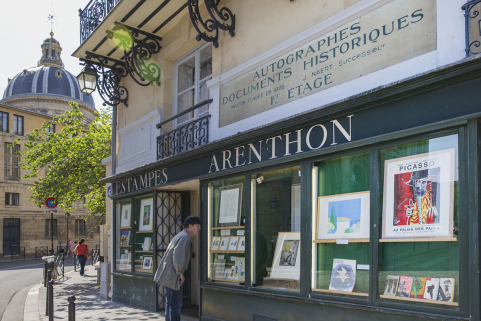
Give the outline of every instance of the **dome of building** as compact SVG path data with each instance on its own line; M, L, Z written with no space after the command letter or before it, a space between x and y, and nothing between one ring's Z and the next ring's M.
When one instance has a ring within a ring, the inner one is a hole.
M78 102L89 106L95 108L95 105L92 96L88 96L80 91L77 79L73 74L65 70L60 56L62 49L59 42L53 38L53 33L51 33L51 37L44 40L42 47L42 56L37 67L32 67L24 70L10 80L4 92L3 99L15 98L25 96L43 96L64 98Z

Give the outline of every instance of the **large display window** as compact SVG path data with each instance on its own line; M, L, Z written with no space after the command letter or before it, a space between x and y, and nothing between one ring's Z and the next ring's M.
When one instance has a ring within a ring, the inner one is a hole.
M132 225L132 209L131 198L122 200L116 202L116 265L115 269L118 271L131 272L132 248L132 234L133 230Z
M459 200L458 135L451 135L387 148L380 150L380 197L383 201L379 250L379 300L419 305L440 305L446 308L458 309L459 303L459 252L458 231Z
M330 159L315 163L312 171L313 209L313 221L312 282L312 292L333 295L361 297L369 297L370 229L370 153L367 152L353 155Z

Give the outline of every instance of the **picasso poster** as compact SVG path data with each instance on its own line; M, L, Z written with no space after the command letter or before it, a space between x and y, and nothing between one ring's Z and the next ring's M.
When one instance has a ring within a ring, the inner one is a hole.
M383 216L383 228L382 239L397 238L452 238L453 226L453 211L455 156L455 149L449 149L440 151L399 158L385 161Z
M140 214L139 221L140 219L139 231L152 231L152 227L153 215L152 217L153 209L153 198L148 198L150 199L144 199L141 201Z
M284 279L299 280L300 276L300 232L279 232L276 245L275 252L273 259L272 268L270 277L273 278Z
M350 239L369 238L370 201L370 191L351 193L319 197L318 199L317 236L317 240L334 239Z
M218 214L217 223L217 227L240 226L241 222L241 210L242 198L243 184L236 184L230 186L220 187L219 192Z

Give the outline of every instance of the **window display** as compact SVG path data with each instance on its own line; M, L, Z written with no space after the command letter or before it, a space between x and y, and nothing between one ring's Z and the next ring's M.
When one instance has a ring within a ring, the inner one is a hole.
M135 242L134 247L134 271L137 273L144 273L153 274L153 250L152 246L153 234L153 216L155 212L154 210L152 194L146 196L136 197L134 200L134 207L135 211L134 216L134 223L135 233L134 238Z
M131 272L131 262L132 240L131 236L132 231L131 224L131 200L129 197L128 199L117 201L116 208L117 208L116 212L117 218L116 223L117 227L116 232L116 270L124 272Z

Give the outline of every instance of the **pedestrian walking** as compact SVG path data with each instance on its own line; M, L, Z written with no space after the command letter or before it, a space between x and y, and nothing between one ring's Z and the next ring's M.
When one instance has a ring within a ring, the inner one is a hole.
M67 246L67 256L68 258L71 254L72 256L72 258L74 254L73 253L73 245L70 239L68 239Z
M188 216L185 220L183 224L184 229L172 239L163 257L158 266L154 279L156 283L165 287L166 296L165 311L165 321L180 321L180 312L182 305L182 286L185 280L184 272L187 270L192 254L192 249L191 238L198 235L202 224L199 217L193 216Z
M88 258L90 258L90 252L88 247L85 243L85 239L81 238L78 245L74 248L74 253L79 261L81 267L80 272L80 276L84 276L85 269L85 265Z

